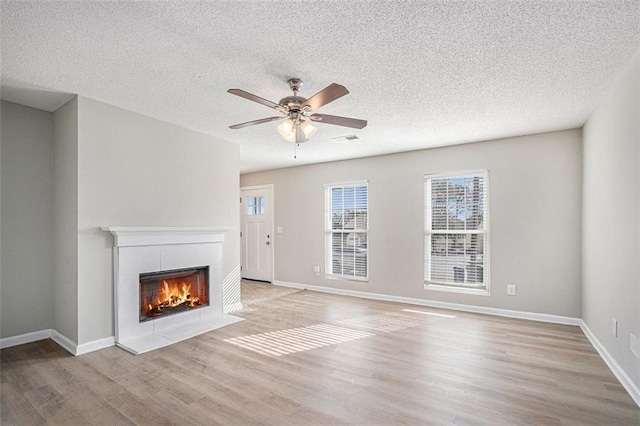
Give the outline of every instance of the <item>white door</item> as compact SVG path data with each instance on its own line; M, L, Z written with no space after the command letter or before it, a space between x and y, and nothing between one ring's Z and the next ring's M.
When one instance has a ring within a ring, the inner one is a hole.
M241 188L241 235L242 257L242 278L272 282L272 263L273 239L271 226L272 222L273 208L272 186Z

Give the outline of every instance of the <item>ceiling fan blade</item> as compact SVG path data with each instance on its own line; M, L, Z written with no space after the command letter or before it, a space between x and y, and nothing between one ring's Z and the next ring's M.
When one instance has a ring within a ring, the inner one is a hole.
M240 89L229 89L227 92L246 99L253 101L271 108L278 109L278 111L281 107L280 105L273 102L260 97Z
M349 93L349 92L344 86L334 83L333 83L322 90L311 97L301 104L301 109L308 105L313 112L322 106L327 104Z
M367 126L367 121L363 120L345 117L329 115L325 114L313 114L308 118L312 121L327 124L337 125L342 126L354 128L361 129Z
M229 128L234 129L240 129L246 127L278 120L284 119L287 118L283 116L280 116L276 117L270 117L262 119L241 123L235 125L229 126Z

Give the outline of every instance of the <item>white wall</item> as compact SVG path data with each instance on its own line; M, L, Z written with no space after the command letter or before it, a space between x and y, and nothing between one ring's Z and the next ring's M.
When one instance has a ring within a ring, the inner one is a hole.
M78 260L77 226L78 222L78 190L77 177L78 171L77 160L78 138L78 98L74 98L53 113L54 169L54 188L53 193L54 207L53 211L54 225L53 229L54 247L54 273L53 320L52 328L72 340L77 342L78 330L78 293L77 288L78 276L77 272Z
M1 243L3 247L1 260L0 317L0 337L7 337L50 328L53 320L53 306L51 302L53 295L53 214L53 165L52 114L47 112L4 101L1 106L2 112L1 138L2 162L1 169L2 223Z
M580 251L581 193L581 130L571 130L501 140L255 173L241 176L241 186L273 183L275 195L275 225L283 227L284 234L275 234L275 280L424 299L575 317L581 316L581 274ZM491 297L440 292L423 289L423 175L427 173L489 169ZM324 265L324 183L369 179L370 227L370 281L364 283L314 277L312 265ZM507 283L517 284L517 296L506 296Z
M86 98L79 96L78 107L78 308L79 344L113 335L112 236L98 229L102 226L201 226L234 228L226 234L223 277L230 273L239 263L239 225L238 208L239 186L239 146L207 135L186 129Z
M583 319L598 339L636 385L640 387L640 362L630 351L630 332L640 337L640 258L640 106L640 53L622 74L617 78L606 97L592 114L583 128L584 146L583 214ZM618 320L618 337L613 337L611 324L614 317Z

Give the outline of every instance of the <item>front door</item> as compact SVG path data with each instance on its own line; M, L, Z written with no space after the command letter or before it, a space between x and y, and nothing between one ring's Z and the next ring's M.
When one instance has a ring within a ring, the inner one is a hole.
M241 228L242 264L242 278L272 282L272 232L271 228L273 209L272 202L273 198L271 186L259 187L241 188Z

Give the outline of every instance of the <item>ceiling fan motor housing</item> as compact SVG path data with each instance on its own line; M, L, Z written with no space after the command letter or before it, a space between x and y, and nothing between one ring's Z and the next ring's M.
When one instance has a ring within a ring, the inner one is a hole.
M279 102L279 105L286 108L291 112L300 112L309 113L311 112L311 108L307 106L300 108L300 105L308 99L297 95L299 90L302 85L302 80L297 78L292 78L288 80L289 86L295 95L282 98Z
M299 111L300 109L300 105L307 100L306 99L306 98L298 96L289 96L284 98L283 98L279 101L279 105L286 107L291 111Z

